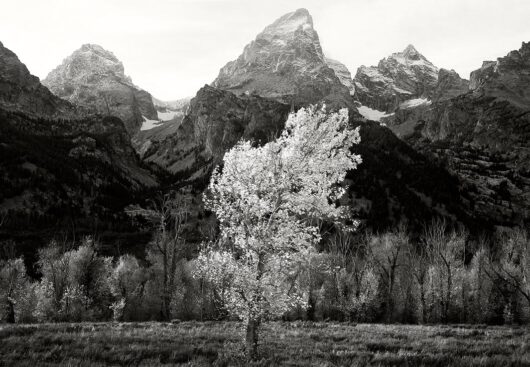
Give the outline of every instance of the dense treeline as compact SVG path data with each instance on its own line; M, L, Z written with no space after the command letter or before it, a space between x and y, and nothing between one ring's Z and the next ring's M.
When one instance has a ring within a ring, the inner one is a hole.
M444 221L433 221L418 240L412 242L404 226L382 234L357 234L337 232L327 237L321 251L315 253L304 263L292 281L305 290L308 307L283 315L287 319L337 320L363 322L440 323L526 323L530 321L530 238L524 230L511 231L494 237L471 241L466 232L448 228ZM110 320L224 319L229 316L224 306L231 279L218 280L214 286L201 278L196 259L186 259L186 243L183 235L188 217L187 205L180 198L171 198L152 211L133 207L129 214L144 217L156 230L143 260L127 254L114 259L102 256L97 242L88 236L75 245L53 241L38 252L37 271L41 278L36 280L29 278L23 259L15 256L11 246L4 244L3 258L0 263L0 318L6 322L28 322Z

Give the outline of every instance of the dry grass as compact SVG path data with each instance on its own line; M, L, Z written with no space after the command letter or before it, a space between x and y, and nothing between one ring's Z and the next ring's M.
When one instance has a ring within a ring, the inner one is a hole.
M449 326L424 326L324 323L282 322L265 324L260 347L261 360L252 364L256 366L366 366L530 366L530 328L524 327ZM0 326L0 366L30 366L35 367L52 365L85 366L128 365L141 366L175 365L198 366L215 365L219 366L248 365L241 356L238 340L241 333L239 324L231 322L186 322L181 324L159 323L103 323L59 324Z

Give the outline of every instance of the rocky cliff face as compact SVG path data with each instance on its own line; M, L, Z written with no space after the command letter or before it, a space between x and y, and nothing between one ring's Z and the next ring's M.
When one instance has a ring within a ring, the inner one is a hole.
M124 74L123 64L110 52L97 45L85 44L66 59L43 80L43 84L47 87L56 95L76 105L82 106L107 116L116 116L124 122L128 132L132 135L140 129L144 120L157 120L157 113L152 101L152 96L147 92L135 86L129 77Z
M469 91L470 84L468 80L461 78L458 73L453 70L442 69L439 70L437 83L432 94L432 98L433 102L437 102L447 100L456 97Z
M472 91L446 100L442 100L421 111L417 117L412 131L402 136L419 150L431 155L446 163L450 170L460 177L466 186L472 197L471 206L475 212L489 220L491 224L512 225L524 225L530 223L530 47L530 43L523 43L520 50L510 52L506 57L500 58L495 62L487 62L478 70L472 73L471 84Z
M408 100L421 98L430 99L438 81L438 68L417 51L414 46L410 45L403 51L396 53L380 61L377 66L362 66L358 69L354 79L355 89L355 98L363 105L375 110L391 113L402 103Z
M294 12L286 14L267 27L249 44L245 47L243 54L223 67L212 85L217 88L233 92L237 95L245 94L255 94L263 97L272 98L287 104L302 105L324 101L331 107L353 107L353 101L347 86L342 84L332 68L327 65L321 46L318 35L313 26L312 17L306 9L300 9Z
M8 221L3 229L9 228L11 235L17 232L17 227L26 232L39 230L40 225L50 228L67 220L69 226L104 221L103 227L112 223L118 224L124 208L140 191L157 185L157 179L139 160L132 147L122 121L117 118L86 114L84 110L80 115L71 104L55 96L34 77L12 52L0 46L0 85L3 91L0 100L0 213L8 213Z
M382 117L380 121L386 124L397 136L402 137L412 134L415 130L425 114L432 109L433 104L449 100L460 95L467 93L469 90L469 82L461 78L454 70L440 69L438 75L438 80L434 88L431 93L430 99L426 98L417 98L408 100L399 104L397 108L392 113Z
M155 142L163 140L165 137L176 133L189 107L190 102L190 98L166 102L153 98L153 103L157 112L158 120L146 120L139 131L131 137L131 141L134 147L140 155L144 154L145 150Z
M342 84L347 87L352 97L355 93L355 88L350 71L348 69L345 65L338 61L329 58L325 58L326 64L331 68L332 68L336 75L339 79Z

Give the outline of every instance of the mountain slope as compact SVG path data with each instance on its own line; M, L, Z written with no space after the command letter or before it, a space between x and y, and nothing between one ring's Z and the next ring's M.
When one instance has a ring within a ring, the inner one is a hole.
M408 119L414 128L401 136L419 150L431 155L444 162L468 186L473 198L472 207L475 212L489 220L491 224L509 225L527 225L530 221L530 43L523 43L521 48L494 62L485 62L481 68L472 73L471 91L453 98L442 100L419 112L415 119Z
M55 96L34 77L12 52L0 45L0 85L16 93L0 94L0 206L0 212L7 215L7 222L2 229L13 235L19 229L26 232L57 225L62 226L67 221L68 227L101 221L106 226L113 225L118 226L123 207L141 192L158 184L156 178L139 160L131 145L122 121L117 118L90 114L82 110L80 114L71 104Z
M8 110L23 110L30 114L44 115L51 117L65 116L75 113L74 106L54 96L47 88L42 85L37 77L30 74L25 65L21 63L17 56L0 42L0 104L3 109Z

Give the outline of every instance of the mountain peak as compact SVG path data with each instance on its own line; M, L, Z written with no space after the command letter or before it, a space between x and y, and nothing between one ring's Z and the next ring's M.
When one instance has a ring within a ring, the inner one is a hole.
M97 44L86 43L88 44L83 44L80 49L80 50L85 51L93 50L109 52L106 50L101 46Z
M411 43L403 50L402 54L405 58L410 59L418 59L422 56Z
M308 10L304 8L301 8L295 11L285 14L270 25L266 27L262 34L275 35L281 35L294 33L296 31L301 28L304 31L309 30L313 30L313 20Z
M83 44L79 49L73 52L70 58L78 58L85 57L81 55L89 54L89 60L95 62L99 59L105 60L105 64L114 64L121 65L121 69L123 69L123 66L121 62L111 51L107 50L101 46L96 44Z
M437 87L439 69L417 51L414 45L410 44L401 52L397 52L379 61L377 66L359 68L355 77L356 97L361 103L368 107L389 113L393 112L405 100L431 98L433 90Z
M48 74L43 83L53 93L59 97L65 99L74 104L89 108L97 112L118 117L123 120L129 133L134 134L144 121L143 115L147 119L157 119L157 114L152 102L151 95L137 87L133 84L131 78L125 75L123 63L111 52L96 44L84 44L76 50L58 66Z
M217 78L213 83L214 87L230 91L236 94L256 94L263 97L273 98L286 103L300 105L319 102L325 100L329 106L337 105L344 106L354 105L349 91L331 67L326 63L317 32L313 27L313 20L307 9L302 8L284 15L265 28L255 39L245 47L242 54L235 60L228 63L221 69ZM344 67L340 67L341 71L345 76Z
M123 63L111 52L96 44L83 44L80 48L76 50L69 56L55 69L50 72L43 82L47 86L53 79L57 78L57 74L64 74L69 78L82 78L88 75L94 74L101 75L113 75L118 78L123 80L123 83L132 84L129 77L125 76Z

